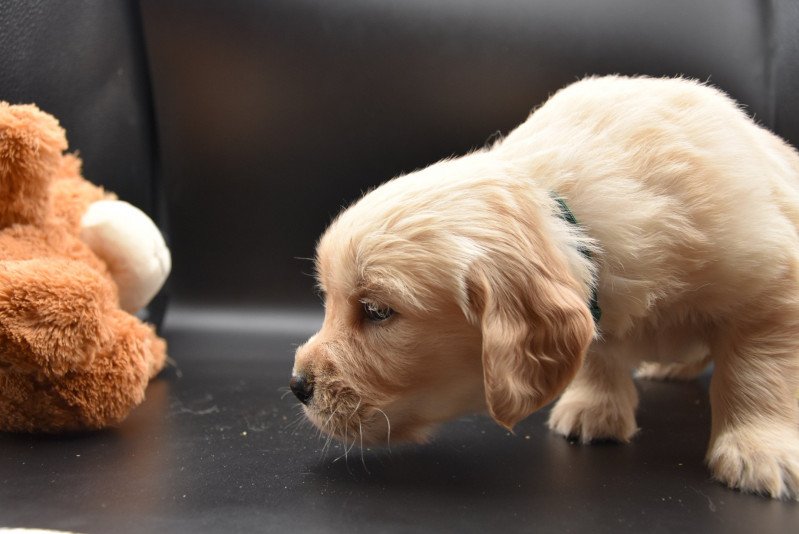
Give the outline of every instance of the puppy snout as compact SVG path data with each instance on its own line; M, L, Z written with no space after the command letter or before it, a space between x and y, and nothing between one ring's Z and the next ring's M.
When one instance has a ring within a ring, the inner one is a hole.
M305 374L298 374L291 377L289 385L291 390L299 400L303 404L307 405L313 396L313 390L314 392L313 384Z

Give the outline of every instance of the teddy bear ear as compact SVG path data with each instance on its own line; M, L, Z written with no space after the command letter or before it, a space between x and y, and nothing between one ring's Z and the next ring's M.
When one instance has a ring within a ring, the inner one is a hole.
M50 183L56 172L63 152L67 148L67 144L64 131L54 117L41 111L35 105L11 105L0 101L0 229L15 223L28 224L37 224L42 222L47 213Z

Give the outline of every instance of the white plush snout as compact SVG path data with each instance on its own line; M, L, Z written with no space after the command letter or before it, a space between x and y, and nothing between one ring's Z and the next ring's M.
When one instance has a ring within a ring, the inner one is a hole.
M81 238L106 264L119 289L120 306L126 311L134 313L149 303L163 285L171 269L171 256L162 235L154 223L143 211L124 201L104 200L93 203L82 218Z

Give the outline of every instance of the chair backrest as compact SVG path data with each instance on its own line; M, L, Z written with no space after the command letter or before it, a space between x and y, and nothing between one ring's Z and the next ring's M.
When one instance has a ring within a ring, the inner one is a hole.
M268 2L199 0L141 0L164 157L176 267L173 289L176 301L211 305L283 307L315 304L310 263L296 258L312 257L315 240L335 213L365 190L396 175L481 145L495 132L507 132L556 89L587 74L619 73L664 76L683 75L710 81L731 94L765 125L799 144L798 67L799 3L792 0L650 0L643 2L624 0L421 0L366 2L359 0L272 0Z
M733 95L761 122L795 144L799 142L799 3L792 0L648 0L558 0L465 0L364 2L360 0L181 1L161 0L82 2L8 0L0 8L0 100L35 103L62 119L73 149L82 153L86 176L142 208L164 226L168 215L175 266L171 286L175 302L200 305L274 307L315 306L309 261L317 237L337 211L367 189L391 177L483 144L496 132L507 132L553 91L585 74L683 75L708 80ZM160 174L169 195L162 202Z
M148 72L138 5L130 1L68 2L56 0L7 0L0 5L0 99L14 103L33 103L58 118L66 130L71 151L78 152L83 161L83 171L86 178L105 187L148 213L163 228L164 224L162 194L158 171L158 157ZM144 314L151 322L160 323L166 298L162 293Z
M122 1L98 2L63 2L56 0L12 0L3 2L0 12L0 99L16 103L34 103L58 118L67 131L70 150L79 152L84 164L84 174L89 180L102 185L152 215L156 215L158 207L156 169L157 160L149 82L138 10L135 3Z

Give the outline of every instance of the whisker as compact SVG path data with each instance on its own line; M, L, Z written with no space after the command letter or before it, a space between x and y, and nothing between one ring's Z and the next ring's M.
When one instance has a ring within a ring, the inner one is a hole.
M348 418L348 421L354 416L356 415L359 408L361 404L362 400L362 398L359 398L358 402Z
M356 437L353 437L353 441L351 445L345 451L345 461L348 457L348 454L354 447L356 443L355 438ZM347 431L347 435L349 432L350 431Z
M338 410L339 406L337 406L330 415L327 419L320 427L318 430L317 437L321 437L323 432L327 432L331 436L336 433L327 431L327 428L333 418Z
M356 443L355 436L353 436L352 444L348 445L348 441L349 429L347 425L350 420L356 415L358 410L361 406L362 398L358 398L358 402L344 423L345 434L344 435L344 451L343 455L335 459L334 462L338 460L343 456L345 460L345 465L346 463L348 467L348 459L349 453L354 447ZM360 417L359 419L359 425L360 423ZM349 466L348 469L349 472Z
M365 472L369 475L371 474L366 466L364 455L363 438L363 434L361 420L359 419L358 423L359 427L360 441L360 450L361 462L364 468Z
M333 438L336 433L334 428L328 428L333 418L337 412L340 406L340 405L333 410L327 419L320 426L318 430L317 437L321 439L323 432L327 432L327 436L324 444L320 452L322 458L324 458L333 440Z
M333 462L334 463L338 461L342 458L344 458L349 472L351 475L352 473L349 469L348 460L349 454L355 446L356 442L355 437L350 445L348 439L349 433L349 429L345 427L344 442L344 450L343 454L334 459Z
M336 442L336 438L335 438L333 433L331 433L331 434L328 438L327 443L328 447L326 452L331 452L331 449L338 445Z
M328 434L325 438L325 440L320 450L320 459L323 459L326 455L327 449L330 443L332 434ZM322 429L319 429L317 436L318 440L322 438Z
M299 426L304 422L308 420L305 417L304 413L296 414L294 420L286 425L286 430L294 431L299 429Z
M330 440L330 436L328 435L325 440L321 448L320 449L320 459L324 458L326 454L327 448L329 444ZM321 438L321 434L319 437Z
M390 454L391 452L390 438L391 436L391 426L389 418L385 412L381 409L377 408L374 409L379 412L385 417L387 424L387 447L389 451Z
M324 458L326 455L329 449L333 439L333 435L328 435L323 446L321 450L320 458Z
M304 421L304 417L297 415L294 420L286 424L285 430L289 432L295 432L299 430Z
M334 463L338 461L342 458L345 458L345 463L346 463L349 450L347 446L348 431L349 430L345 428L344 440L344 452L339 456L333 460L333 464Z
M338 405L333 411L325 422L322 426L325 427L329 424L335 414L338 410Z

